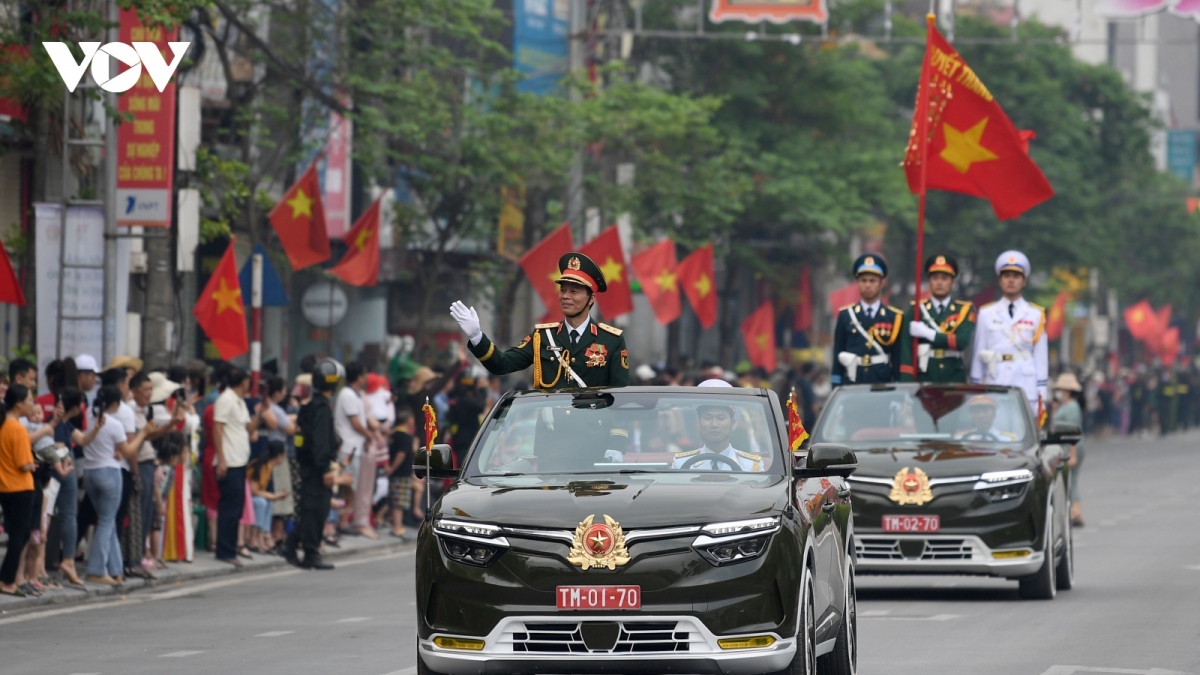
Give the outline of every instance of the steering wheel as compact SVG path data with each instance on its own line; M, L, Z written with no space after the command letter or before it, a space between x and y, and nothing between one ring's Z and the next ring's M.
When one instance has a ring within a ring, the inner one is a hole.
M692 457L687 460L680 466L680 470L684 470L689 469L701 461L711 461L723 463L727 465L734 471L741 472L742 470L741 466L733 460L719 453L705 452Z
M978 431L974 431L967 434L963 438L963 440L992 441L998 441L999 439L989 432Z

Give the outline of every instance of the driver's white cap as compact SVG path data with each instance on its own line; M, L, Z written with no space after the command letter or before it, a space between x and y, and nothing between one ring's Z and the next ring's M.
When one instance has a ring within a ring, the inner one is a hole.
M698 384L697 387L717 387L732 388L732 384L722 379L708 379Z

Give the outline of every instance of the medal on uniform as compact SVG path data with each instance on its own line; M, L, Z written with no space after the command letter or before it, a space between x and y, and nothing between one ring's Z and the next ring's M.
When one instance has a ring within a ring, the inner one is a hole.
M905 466L895 475L892 489L889 498L900 505L912 505L919 506L932 500L933 496L927 474L919 468L909 469Z
M594 343L585 350L586 364L587 367L604 367L607 363L607 349L603 344Z
M591 568L605 568L612 570L629 562L630 557L625 544L625 537L619 523L607 515L603 516L606 523L600 524L594 523L594 515L590 515L577 526L573 543L567 558L569 562L585 571Z

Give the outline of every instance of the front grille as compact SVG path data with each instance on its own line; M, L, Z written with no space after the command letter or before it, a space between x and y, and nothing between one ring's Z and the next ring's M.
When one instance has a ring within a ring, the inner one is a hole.
M612 649L589 649L584 640L581 622L562 621L515 624L507 631L514 652L521 653L555 654L577 653L581 654L602 653L611 654L638 653L687 652L692 637L690 631L676 622L620 622L617 640Z
M972 540L961 538L904 539L903 544L900 539L891 537L869 537L861 536L855 539L856 556L858 560L869 561L891 560L928 561L955 561L972 560L976 552ZM920 541L921 547L915 546Z

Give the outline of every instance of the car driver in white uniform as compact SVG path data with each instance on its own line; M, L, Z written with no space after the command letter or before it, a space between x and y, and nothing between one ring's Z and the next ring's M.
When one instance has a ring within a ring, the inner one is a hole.
M974 428L954 434L956 439L964 440L1002 442L1009 442L1017 440L1017 434L1003 430L994 425L997 415L997 403L992 397L985 395L980 395L972 398L968 403L968 408Z
M1013 250L1002 253L996 261L995 268L1004 298L979 308L973 346L973 354L969 380L974 383L1015 386L1023 390L1032 411L1037 412L1039 399L1047 401L1048 365L1048 341L1045 334L1046 314L1042 307L1028 302L1021 296L1032 268L1028 259L1022 252Z
M691 464L688 470L706 470L731 471L734 463L744 472L762 472L767 469L763 455L735 449L729 441L735 421L735 412L732 406L724 405L701 405L697 408L699 433L703 442L701 447L694 450L675 453L672 468L681 469L694 458L707 454L718 454L728 458L729 462L711 459L702 459ZM709 380L700 384L701 387L731 387L728 383L721 380Z

